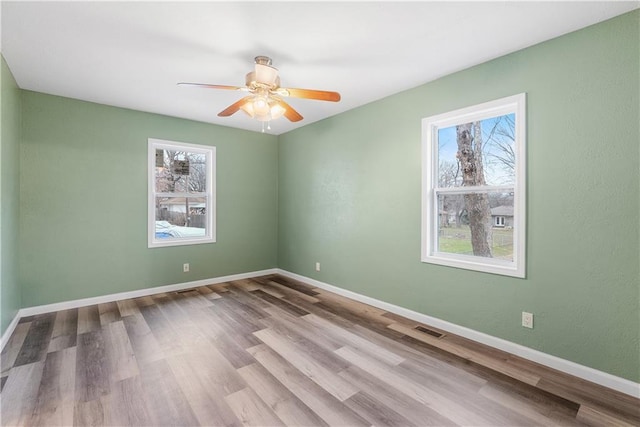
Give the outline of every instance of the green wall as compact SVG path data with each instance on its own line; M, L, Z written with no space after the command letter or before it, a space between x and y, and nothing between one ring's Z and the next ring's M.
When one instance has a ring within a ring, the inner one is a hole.
M0 306L1 317L0 322L0 334L3 334L21 306L21 296L18 279L18 234L19 212L19 144L21 136L21 102L20 91L3 57L0 60L0 126L1 130L0 141Z
M312 278L520 344L637 382L640 378L639 312L640 176L639 151L640 11L634 12L448 76L422 86L282 135L279 140L279 267ZM420 263L421 187L421 118L523 92L527 93L528 146L527 279L520 279ZM535 330L520 327L522 310L535 314ZM321 272L314 272L315 261L321 262Z
M277 137L263 134L106 106L27 91L23 91L23 137L20 153L21 166L20 277L24 307L32 306L272 268L277 266ZM216 146L217 164L217 242L212 244L147 249L147 141L148 137ZM182 273L182 263L190 263L190 273Z

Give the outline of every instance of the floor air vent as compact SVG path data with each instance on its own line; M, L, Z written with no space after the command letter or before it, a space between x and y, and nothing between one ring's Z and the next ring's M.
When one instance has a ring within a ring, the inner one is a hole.
M441 338L445 336L445 335L441 333L427 328L422 326L417 326L413 329L415 329L419 331L435 337L437 338Z

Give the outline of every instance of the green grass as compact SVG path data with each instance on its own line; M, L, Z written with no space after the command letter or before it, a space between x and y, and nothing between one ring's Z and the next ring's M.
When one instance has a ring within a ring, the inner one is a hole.
M469 226L462 226L460 227L440 228L439 247L439 251L449 253L473 255ZM512 259L513 253L513 229L495 228L492 229L493 235L493 243L492 250L494 258L501 258Z

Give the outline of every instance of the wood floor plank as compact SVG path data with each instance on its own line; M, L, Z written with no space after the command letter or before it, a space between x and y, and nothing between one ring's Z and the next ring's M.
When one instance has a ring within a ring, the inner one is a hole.
M216 373L208 373L204 375L199 364L195 363L194 359L186 359L182 357L170 357L168 362L182 391L195 415L201 425L240 426L241 422L232 411L223 398L228 394L224 386L213 385L209 384L208 377Z
M261 321L265 328L269 328L279 333L288 337L292 340L303 345L309 342L318 347L327 351L328 354L333 351L341 347L345 344L329 333L315 329L312 325L300 322L301 317L297 317L286 313L276 309L271 309L272 316Z
M463 401L467 410L479 419L485 419L492 425L534 425L535 421L522 412L515 411L502 401L487 398L474 387L474 383L460 383L457 379L442 375L438 371L418 369L408 361L394 367L394 372L400 377L411 380L420 384L428 384L428 388L443 398L452 401ZM540 397L538 393L534 393L531 397ZM531 392L535 392L535 387L530 387Z
M487 370L482 370L476 369L479 365L471 363L466 359L446 353L439 349L417 340L407 337L411 341L412 347L407 347L408 341L402 340L400 347L396 346L392 346L393 350L407 359L404 364L416 370L426 370L447 378L461 384L469 384L471 388L478 390L487 383L489 377L494 380L495 376L490 375L486 375ZM511 377L501 376L509 380L513 380ZM417 347L421 350L419 352L415 351Z
M119 426L147 426L152 425L153 421L149 411L147 401L140 376L133 376L113 383L109 401L108 409L109 413L107 418L110 425Z
M265 286L263 290L266 292L269 289L271 289L282 294L283 294L283 298L294 303L301 300L314 304L322 301L314 295L318 295L312 292L311 294L303 292L300 292L296 290L273 281L269 281L267 286Z
M277 283L281 285L292 289L298 292L311 296L315 296L319 294L319 292L313 289L309 286L293 279L288 278L281 276L272 276L269 280Z
M37 401L37 395L43 372L44 366L44 361L32 363L13 367L0 396L0 412L2 416L2 424L6 426L16 426L27 425L30 419Z
M562 405L554 404L554 401L527 398L502 387L492 384L487 384L478 391L481 395L526 417L536 424L547 424L551 421L555 424L569 426L582 424L576 418L578 410L578 404L573 408Z
M18 366L43 361L46 355L51 337L52 332L55 319L55 313L47 313L36 317L31 323L29 330L21 348L14 362L14 366Z
M164 358L165 354L157 343L156 339L141 313L123 317L123 322L138 365L150 363Z
M577 420L581 426L583 423L590 426L600 426L623 427L628 427L639 426L635 423L632 424L617 417L612 416L585 405L582 405L577 415Z
M110 381L109 366L102 329L90 332L84 333L78 336L78 340L76 354L77 361L76 366L76 377L75 386L76 400L83 402L99 400L102 396L110 393ZM93 404L86 407L93 410L98 406L98 401Z
M221 296L209 288L205 286L201 286L196 288L197 291L206 298L211 300L213 299L217 299L222 298Z
M182 307L187 310L191 308L196 309L207 307L211 307L212 305L211 299L205 298L198 290L194 288L186 291L173 293L175 297L174 300Z
M224 282L226 283L210 284L205 286L208 287L208 288L217 293L224 293L228 292L228 283Z
M590 387L586 386L586 381L575 377L572 382L566 382L564 383L544 378L537 385L538 388L556 395L565 396L570 400L580 402L586 406L600 413L619 419L623 422L640 425L640 400L613 390L609 391L602 386L594 385Z
M109 420L108 418L110 410L109 405L109 399L105 398L98 398L93 400L76 402L74 409L74 420L73 425L78 427L91 426L105 426L109 425Z
M18 323L13 333L2 351L0 355L1 374L4 378L9 372L9 371L13 366L23 344L31 325L31 322L25 322L23 323Z
M276 307L292 315L297 316L303 316L310 313L305 310L280 298L277 298L259 289L251 293L257 296L262 299Z
M254 391L249 388L246 388L224 397L225 400L232 410L240 420L244 426L253 426L257 427L268 426L283 426L285 425L269 407L258 397Z
M262 309L271 305L241 288L231 285L228 293L224 295L223 299L219 300L223 305L242 316L251 319L258 319L269 316Z
M234 368L239 368L254 363L255 361L251 355L247 352L245 348L238 343L232 336L232 333L226 333L226 332L217 336L212 340L215 346Z
M172 368L178 368L182 364L187 363L191 366L197 366L198 370L197 375L206 382L207 386L214 390L220 395L227 395L246 388L246 384L233 366L219 351L211 342L205 341L191 345L186 353L178 357L169 357L168 360Z
M133 315L140 314L138 307L134 299L127 299L125 300L121 300L116 302L119 311L122 318Z
M460 425L491 425L492 421L480 418L455 401L445 398L424 385L415 382L411 380L397 375L385 365L351 348L345 346L335 352L350 362L394 388L399 392L406 394L412 398L424 404L432 407L440 414L444 417Z
M262 341L301 372L317 384L342 402L359 391L359 390L341 378L335 373L326 368L307 354L301 353L299 348L282 336L269 329L266 329L253 333Z
M236 280L229 283L233 286L237 287L245 291L245 292L249 292L254 291L260 289L260 285L255 282L251 280L247 279L243 279L239 280Z
M148 364L141 367L141 381L152 422L151 425L160 426L199 425L199 423L178 383L176 378L166 360L160 360Z
M355 366L352 366L347 369L339 373L339 375L362 390L365 390L379 401L384 402L389 406L401 414L412 423L418 426L457 426L457 424L441 415L430 407L410 397L398 392L387 383L359 368Z
M388 328L389 324L389 320L376 313L371 313L361 310L357 312L353 311L353 307L323 301L314 305L315 308L331 313L337 317L342 319L355 325L361 325L377 333L392 339L401 338L403 334ZM312 310L316 315L318 313Z
M248 319L246 322L241 320L247 316L233 310L226 304L227 297L219 300L215 300L215 305L209 308L207 315L213 318L216 323L226 329L234 332L239 345L245 348L252 347L261 343L252 333L263 328L258 323L258 319Z
M389 351L385 348L376 344L333 323L314 314L310 314L301 318L305 323L315 326L314 332L320 335L324 331L328 331L335 337L340 338L341 344L351 346L373 356L381 361L390 365L397 365L405 361L406 359L393 352Z
M78 313L78 309L70 309L57 312L56 315L51 338L48 349L48 352L58 351L66 348L75 346L77 338Z
M380 401L377 400L367 393L360 391L343 402L346 406L366 419L373 425L380 426L423 426L423 423L416 425L403 416Z
M111 382L113 383L121 381L128 378L134 377L139 375L139 369L129 337L123 322L120 320L104 325L102 328L103 337L105 342L106 354L106 359L109 365L108 370Z
M35 426L61 426L72 425L74 420L75 390L76 347L71 347L58 351L48 353L44 366L43 373L38 391L37 401L29 424Z
M92 306L80 307L78 310L78 335L99 330L101 326L100 323L100 317L97 304Z
M370 426L369 422L345 406L337 399L295 368L264 344L247 349L264 368L319 416L330 425L343 426Z
M379 323L388 324L396 322L383 316L387 311L361 302L350 299L334 293L316 288L318 293L316 297L322 300L323 302L328 303L342 307L347 310L369 320Z
M121 320L121 315L118 306L116 302L110 302L98 304L98 308L100 323L103 326L109 323Z
M180 334L172 327L171 322L167 319L158 305L154 304L140 307L139 308L146 323L150 329L158 345L165 356L182 354L186 351L181 339ZM180 319L173 319L177 322Z
M259 289L277 298L283 298L285 297L285 293L280 291L275 288L275 286L268 285L268 286L261 283L255 282L258 288Z
M142 296L144 297L140 297L134 298L134 302L135 302L138 308L150 306L155 304L152 297L150 296Z
M288 389L274 377L261 365L257 363L253 363L237 370L251 388L274 412L286 425L295 426L327 426L329 425L301 401Z
M256 362L253 358L244 348L249 347L259 340L251 335L251 341L246 340L243 335L232 329L224 327L224 323L220 319L213 310L204 308L199 310L191 310L189 320L192 328L198 331L200 336L196 341L203 341L208 340L215 345L216 349L226 358L233 367L238 368Z

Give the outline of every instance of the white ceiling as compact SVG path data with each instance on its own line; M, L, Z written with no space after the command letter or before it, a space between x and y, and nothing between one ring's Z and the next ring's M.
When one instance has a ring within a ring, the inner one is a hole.
M300 123L290 123L284 117L271 123L271 134L280 134L480 63L610 18L639 7L640 2L593 1L585 2L521 2L517 1L469 2L125 2L2 2L2 53L21 88L66 97L256 131L261 131L261 123L240 112L228 118L217 117L217 113L243 96L241 92L175 86L182 81L244 86L244 75L253 69L253 58L258 55L269 55L280 72L282 86L337 91L343 96L339 103L289 98L288 102L305 117Z

